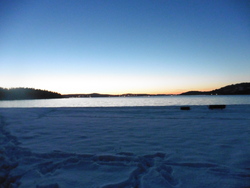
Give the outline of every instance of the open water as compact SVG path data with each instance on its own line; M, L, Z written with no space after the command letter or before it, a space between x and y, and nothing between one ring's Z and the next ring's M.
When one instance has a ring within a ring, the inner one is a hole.
M137 106L169 106L192 105L207 105L216 104L235 105L250 104L250 95L234 95L214 96L201 95L197 96L166 96L144 97L111 97L89 98L70 98L56 99L24 100L0 101L0 107L8 108L21 107L63 107L114 107Z

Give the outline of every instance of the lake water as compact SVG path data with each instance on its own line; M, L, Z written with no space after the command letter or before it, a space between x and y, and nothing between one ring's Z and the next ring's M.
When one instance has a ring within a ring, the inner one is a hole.
M209 96L204 95L200 96L168 96L146 97L111 97L89 98L70 98L56 99L24 100L0 101L0 107L5 107L9 108L16 107L112 107L135 106L169 106L192 105L203 105L218 104L235 105L246 104L250 105L250 95L239 95L213 96Z

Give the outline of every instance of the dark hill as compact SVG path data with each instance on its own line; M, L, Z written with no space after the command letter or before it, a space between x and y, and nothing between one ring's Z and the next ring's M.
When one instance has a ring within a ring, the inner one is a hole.
M230 85L223 87L222 88L211 91L211 94L226 95L246 95L250 94L250 83L239 83L241 84Z
M240 84L235 84L226 86L221 88L206 92L198 91L191 91L180 94L183 95L249 95L250 93L250 83L238 83Z
M16 88L8 89L0 88L0 100L16 100L33 99L45 99L58 98L62 98L62 95L58 93L45 90L36 89L30 88Z
M190 91L186 92L179 95L209 95L209 92L195 91Z

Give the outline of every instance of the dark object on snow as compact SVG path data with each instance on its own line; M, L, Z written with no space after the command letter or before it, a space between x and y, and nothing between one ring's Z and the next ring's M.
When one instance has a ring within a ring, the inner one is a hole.
M182 110L190 110L190 107L188 106L183 106L179 108Z
M226 107L226 105L209 105L209 109L213 109L211 110L216 109L225 109Z

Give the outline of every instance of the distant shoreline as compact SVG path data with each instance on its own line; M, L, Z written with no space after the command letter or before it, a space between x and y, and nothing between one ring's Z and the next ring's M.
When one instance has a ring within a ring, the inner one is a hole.
M12 88L10 89L0 88L0 100L21 100L38 99L50 99L61 98L64 97L60 94L55 92L44 90L29 88Z
M237 84L227 85L227 86L217 89L205 92L201 91L190 91L180 94L181 95L250 95L250 83L239 83Z
M201 91L190 91L179 94L177 94L178 95L250 95L250 83L238 83L240 84L235 84L226 86L221 88L210 91L205 91L207 92ZM136 97L149 96L147 97L156 96L169 96L176 95L176 94L134 94L130 93L117 95L107 94L92 93L90 94L72 94L62 95L66 98L75 97L75 98L92 97Z
M171 96L171 94L102 94L96 93L93 93L89 94L71 94L61 95L65 98L89 98L94 97L92 98L97 97L145 97L162 96Z
M82 94L62 94L50 91L30 88L13 88L9 89L1 88L0 86L0 100L19 100L40 99L46 99L67 98L84 98L111 97L145 97L166 96L188 95L250 95L250 83L238 83L240 84L236 84L228 85L224 87L210 91L190 91L179 94L136 94L132 93L120 94L102 94L98 93Z

